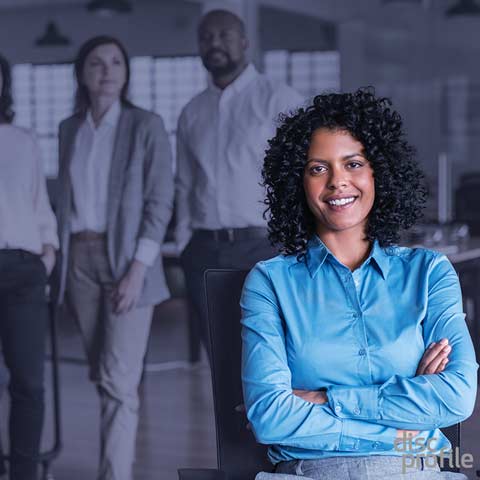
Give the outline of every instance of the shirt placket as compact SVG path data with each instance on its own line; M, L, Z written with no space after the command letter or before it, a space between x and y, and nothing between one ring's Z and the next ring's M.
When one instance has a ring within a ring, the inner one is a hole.
M361 301L360 292L362 280L362 273L360 269L354 271L353 273L347 269L347 271L342 276L349 299L349 302L353 310L351 314L355 333L355 337L358 341L358 349L356 353L360 358L360 373L363 373L368 377L365 379L367 383L373 383L373 374L370 361L369 353L369 349L364 316L364 313L361 306ZM361 367L365 366L366 370Z
M87 221L87 225L94 229L97 225L96 205L97 201L95 168L95 158L97 153L98 133L98 129L92 131L91 142L91 146L87 161L87 182L86 191L87 195L85 200L88 204L86 211Z
M230 131L229 118L229 112L228 110L231 99L232 93L230 89L226 89L220 96L218 104L218 114L217 147L215 175L216 175L215 188L217 209L219 222L222 227L226 227L231 226L231 221L228 209L228 198L224 198L224 193L228 180L225 176L225 163L228 162L228 140Z

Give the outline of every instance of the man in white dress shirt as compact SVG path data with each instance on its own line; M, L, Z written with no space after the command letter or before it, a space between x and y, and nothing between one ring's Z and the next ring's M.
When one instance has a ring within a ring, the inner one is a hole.
M256 262L276 255L267 238L266 222L263 216L264 206L264 191L260 184L263 159L268 139L274 135L278 115L301 106L302 99L296 91L284 84L277 83L258 73L246 57L248 42L242 20L227 10L213 10L201 19L198 30L199 52L205 67L210 74L209 86L186 105L179 119L177 134L176 219L176 242L182 254L182 263L185 271L188 294L197 320L191 323L190 355L192 361L198 360L198 335L207 346L206 308L204 296L203 273L208 268L233 268L250 269Z

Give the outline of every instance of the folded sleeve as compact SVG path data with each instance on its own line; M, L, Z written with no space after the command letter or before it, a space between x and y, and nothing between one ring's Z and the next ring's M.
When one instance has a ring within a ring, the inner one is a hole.
M137 260L149 267L153 265L160 251L160 244L148 238L139 238L137 243L137 247L134 256L135 260Z
M285 346L284 325L266 265L261 261L250 273L246 280L241 298L242 316L242 377L246 412L257 440L262 443L328 451L361 451L370 452L374 449L392 450L397 429L357 419L344 419L333 414L328 404L320 405L305 401L292 393L291 374L288 364Z
M427 312L423 322L423 333L425 345L447 338L452 348L446 369L440 374L421 375L410 378L392 376L385 383L378 385L356 387L335 385L328 388L329 408L338 419L361 419L387 426L417 430L428 430L448 426L462 421L471 415L475 403L477 383L477 365L471 339L465 321L462 305L462 298L458 278L451 264L444 255L436 254L428 266L428 297Z

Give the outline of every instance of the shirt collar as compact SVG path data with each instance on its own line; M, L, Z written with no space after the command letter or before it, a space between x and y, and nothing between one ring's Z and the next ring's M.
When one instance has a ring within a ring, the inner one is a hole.
M255 78L259 75L253 64L249 63L240 75L230 84L226 88L222 90L213 83L211 76L209 76L208 81L209 89L214 92L220 95L224 92L228 90L233 92L238 93L244 88Z
M314 278L319 270L323 265L326 259L330 255L334 260L335 258L331 252L323 243L317 235L314 235L309 241L306 256L306 264L311 277ZM383 279L386 279L390 267L389 256L379 244L377 240L375 240L369 256L366 260L363 265L371 263L376 266Z
M90 127L94 130L100 127L107 126L116 127L121 113L121 107L120 100L115 101L111 106L104 115L99 124L97 128L95 125L91 113L90 108L87 113L86 121Z
M374 263L378 268L379 272L382 276L385 281L389 272L390 266L390 256L386 253L385 249L380 246L377 240L375 240L372 250L370 254L369 259L366 260L371 262L369 263Z
M310 274L313 279L320 268L321 268L325 261L328 255L331 255L331 253L327 247L326 247L316 234L309 240L306 255L306 264Z

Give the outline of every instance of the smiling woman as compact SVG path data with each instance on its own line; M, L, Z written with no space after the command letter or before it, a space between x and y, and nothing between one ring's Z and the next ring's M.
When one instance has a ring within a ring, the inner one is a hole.
M344 145L349 140L357 142L349 147L354 149L343 155L361 154L353 159L368 163L374 171L375 187L375 200L370 212L365 234L370 240L377 239L382 246L391 245L398 241L400 230L410 228L421 216L426 197L426 190L423 180L423 175L414 158L414 150L407 142L404 135L401 118L398 113L391 109L391 102L384 98L376 99L372 89L361 89L354 93L338 95L318 95L310 107L298 111L297 115L287 117L270 143L263 169L264 183L267 189L267 204L270 216L270 233L272 241L281 245L284 252L290 254L304 254L310 236L318 229L314 214L308 205L304 183L304 173L307 161L313 159L317 145L326 149L324 142L318 142L322 136L342 138ZM316 171L324 170L322 165ZM343 137L336 136L343 133Z
M463 314L460 288L455 271L445 256L429 250L398 247L395 243L401 229L410 227L420 215L425 198L422 175L404 135L401 118L392 108L389 100L376 97L372 89L361 89L352 94L317 95L312 105L284 118L266 153L263 174L271 240L279 244L284 254L257 264L246 279L241 300L243 352L242 373L246 411L258 442L269 444L269 457L278 472L322 479L427 478L467 478L462 475L440 472L435 455L450 448L449 440L438 430L468 418L475 402L477 365ZM405 473L403 454L431 456L431 462L417 462ZM398 442L416 436L415 451L398 448Z
M317 234L323 238L328 244L337 236L353 236L358 229L362 236L365 231L369 214L374 204L375 192L373 170L365 155L363 145L344 130L330 130L321 128L316 130L312 136L310 147L308 151L303 184L308 207L317 220Z

